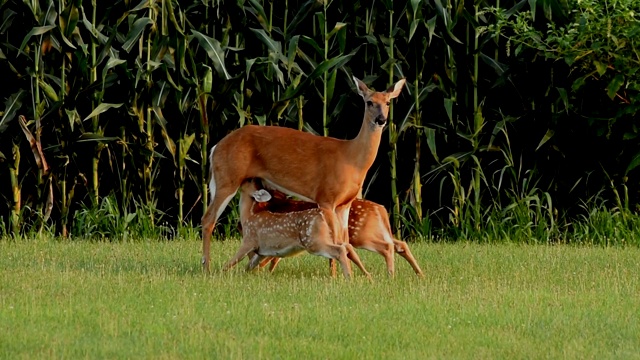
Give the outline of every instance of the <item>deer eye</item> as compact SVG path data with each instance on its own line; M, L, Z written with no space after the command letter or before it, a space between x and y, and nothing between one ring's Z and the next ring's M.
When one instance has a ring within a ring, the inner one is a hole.
M389 106L390 106L390 102L387 102L386 105Z
M367 106L372 107L373 106L373 102L372 101L368 101L366 102Z

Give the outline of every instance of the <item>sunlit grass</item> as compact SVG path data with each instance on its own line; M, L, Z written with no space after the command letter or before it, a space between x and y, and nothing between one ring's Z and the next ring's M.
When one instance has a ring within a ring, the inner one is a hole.
M206 277L200 271L200 242L193 239L172 242L144 241L121 243L41 240L1 241L0 251L0 357L5 358L295 358L348 358L369 359L392 358L638 358L640 323L637 300L640 289L640 249L633 247L614 248L528 245L410 244L427 277L421 280L414 275L409 265L397 256L397 278L387 278L382 256L359 250L362 260L375 277L372 284L355 270L354 282L329 278L327 260L307 255L282 261L275 273L245 273L241 266L227 274L217 271ZM238 240L213 243L212 264L216 270L235 252Z

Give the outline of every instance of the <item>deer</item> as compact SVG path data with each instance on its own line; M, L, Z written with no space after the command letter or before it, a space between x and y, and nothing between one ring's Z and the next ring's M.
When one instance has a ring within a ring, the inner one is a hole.
M223 270L229 270L250 253L254 254L250 260L246 270L252 270L265 258L279 258L293 256L305 251L312 254L340 261L345 279L350 280L351 275L350 258L363 272L371 280L371 275L367 272L352 245L348 243L336 244L333 238L335 236L326 220L331 211L317 207L296 211L275 213L268 210L268 206L264 206L272 197L268 191L258 188L255 179L248 179L241 185L240 202L240 219L242 227L242 243L236 254L224 265Z
M379 92L371 90L360 80L353 76L357 91L364 101L364 115L358 135L354 139L345 140L320 136L286 127L246 125L228 134L211 149L209 157L209 188L211 200L202 218L202 264L205 271L210 272L210 242L213 229L219 217L244 181L251 178L260 178L271 187L305 201L317 203L321 209L328 210L326 220L335 235L334 239L339 243L348 242L347 224L350 205L361 189L367 172L375 160L381 139L382 132L386 124L391 100L399 96L406 80L402 78L385 91Z
M392 278L395 274L394 253L399 254L410 264L418 277L425 277L422 271L405 241L398 240L393 236L389 220L389 215L385 207L372 201L356 198L352 203L349 215L348 229L349 233L349 244L358 249L363 249L378 253L385 258L388 273ZM263 208L268 211L275 213L284 213L304 211L311 209L318 208L317 204L290 199L283 193L276 190L268 190L271 196L270 201L264 203ZM267 257L260 262L259 266L263 267L271 263L269 270L273 272L281 258L277 257Z

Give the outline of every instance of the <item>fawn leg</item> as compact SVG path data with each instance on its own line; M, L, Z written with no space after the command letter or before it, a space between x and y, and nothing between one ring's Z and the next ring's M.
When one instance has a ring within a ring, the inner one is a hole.
M351 244L345 243L347 244L343 244L347 251L347 257L357 265L360 270L364 273L367 278L371 279L371 275L365 268L356 252Z
M255 254L251 259L246 269L247 271L251 271L255 269L263 260L264 259L268 257L261 255L257 253L255 253Z
M242 259L257 248L254 242L250 241L243 241L240 247L234 256L223 266L223 270L228 270L233 267Z
M383 256L387 265L388 273L392 278L395 275L394 258L393 256L395 251L394 244L387 242L383 240L372 240L366 242L365 246L358 246L359 249L365 249L370 251L375 252Z
M271 259L271 264L268 271L273 272L278 264L282 258L275 257Z
M421 269L417 263L408 246L406 242L398 240L394 240L395 250L398 254L407 260L414 270L419 277L425 277Z

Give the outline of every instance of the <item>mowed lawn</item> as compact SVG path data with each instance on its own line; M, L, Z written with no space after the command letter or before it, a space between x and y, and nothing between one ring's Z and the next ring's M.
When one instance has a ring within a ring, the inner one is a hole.
M327 260L309 255L283 260L273 275L265 271L245 273L243 265L228 273L218 271L239 245L238 239L212 243L213 274L204 277L200 268L200 241L192 239L176 241L141 240L126 243L44 240L0 240L0 358L137 358L172 359L195 358L228 359L519 359L560 358L575 359L640 358L640 250L636 248L603 248L593 247L411 243L412 249L427 277L419 280L405 261L396 255L397 273L395 280L386 277L382 256L359 250L360 257L375 278L369 283L354 266L355 280L349 283L342 278L329 278Z

